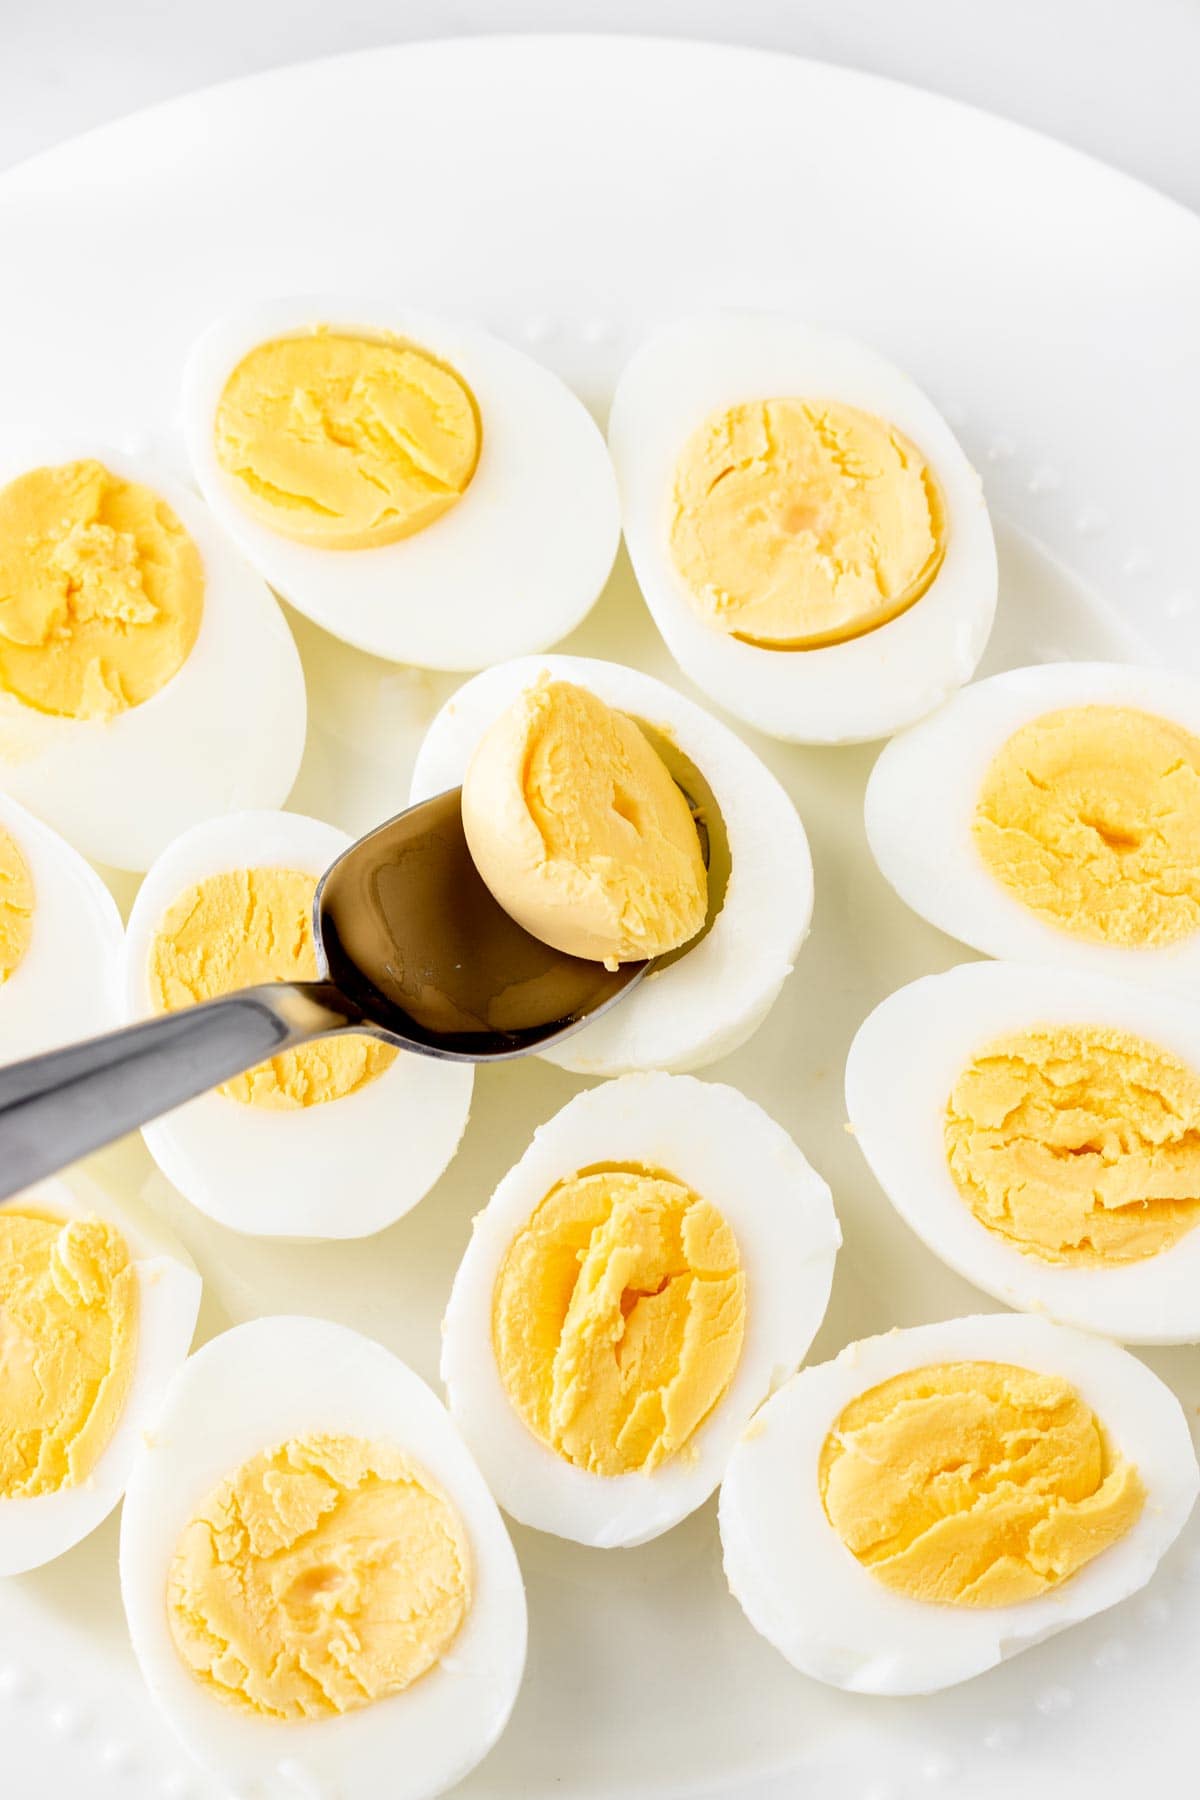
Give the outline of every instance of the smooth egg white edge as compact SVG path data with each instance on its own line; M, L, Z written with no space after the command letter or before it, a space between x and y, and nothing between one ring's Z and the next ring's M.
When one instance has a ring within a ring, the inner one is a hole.
M185 438L196 480L217 519L273 588L310 619L350 644L383 658L439 670L468 670L545 647L568 634L590 610L610 574L621 536L616 483L602 434L581 401L557 376L522 352L465 321L443 319L382 298L311 295L256 303L213 324L193 347L185 367L182 404ZM214 421L227 378L254 347L273 338L302 335L316 324L347 333L392 334L431 354L465 380L478 406L482 429L479 463L464 495L433 524L399 541L373 548L332 550L276 533L246 510L215 454Z
M978 795L993 758L1018 728L1052 711L1095 704L1127 707L1165 717L1200 738L1200 682L1168 670L1130 664L1072 662L1034 665L994 675L961 691L936 713L894 739L882 750L867 783L864 814L869 847L882 873L906 904L938 929L988 955L1115 976L1162 986L1183 985L1200 996L1200 933L1172 945L1136 949L1091 942L1041 920L990 875L970 832Z
M660 632L680 667L712 698L755 727L790 742L839 743L877 739L932 711L972 675L990 636L999 585L995 543L980 480L943 417L908 376L867 346L775 313L727 311L693 316L666 327L637 350L619 380L609 419L608 438L619 485L624 530L635 574ZM845 643L801 651L772 650L740 641L704 622L673 562L669 540L675 469L684 445L709 415L748 400L794 397L840 401L887 420L918 445L937 478L947 514L946 558L926 593L899 617Z
M168 503L197 546L205 571L204 605L198 637L183 665L155 695L107 720L79 720L44 714L0 690L0 784L91 859L121 870L143 871L174 836L205 817L238 807L281 805L296 778L305 744L306 694L300 659L284 616L266 584L241 557L202 500L159 467L95 442L38 444L17 461L9 452L0 464L0 487L32 468L94 458L120 478L146 485Z
M84 1482L43 1495L0 1499L0 1576L15 1575L40 1566L67 1551L97 1527L121 1500L136 1455L154 1422L166 1388L186 1358L195 1327L201 1296L201 1278L184 1251L153 1221L143 1222L78 1170L68 1178L43 1181L0 1204L0 1209L15 1211L34 1209L69 1219L95 1215L118 1227L129 1248L138 1281L138 1326L131 1385L114 1431Z
M0 987L0 1053L6 1061L31 1056L117 1026L119 1016L117 980L123 934L119 911L109 889L76 849L12 798L0 792L0 830L13 838L30 874L34 895L30 940L21 961Z
M1194 1003L1127 982L1060 969L982 961L919 979L889 996L867 1017L852 1043L846 1067L846 1104L855 1140L895 1210L941 1261L985 1292L1012 1306L1137 1345L1200 1341L1200 1225L1158 1255L1122 1266L1052 1264L1020 1250L981 1223L962 1199L950 1173L943 1140L946 1106L953 1086L977 1052L1007 1032L1074 1024L1117 1028L1158 1044L1200 1074L1200 1009Z
M462 686L436 715L417 755L409 797L412 804L461 784L476 744L492 724L542 673L589 689L604 701L662 730L698 768L710 786L726 829L732 866L723 906L706 935L667 969L651 973L611 1011L540 1055L560 1067L579 1074L616 1075L644 1067L679 1072L699 1068L741 1046L765 1018L791 970L809 927L813 901L813 870L805 829L788 794L756 755L728 728L661 681L625 666L589 658L550 655L517 660L483 671Z
M828 1187L783 1128L753 1102L729 1086L659 1073L629 1075L578 1095L543 1125L474 1222L472 1237L455 1278L444 1320L441 1374L451 1410L502 1507L525 1525L597 1547L633 1546L663 1533L701 1505L716 1488L734 1443L759 1402L800 1364L825 1314L841 1235ZM670 1174L717 1208L734 1232L746 1278L746 1329L741 1355L730 1388L682 1451L651 1473L599 1476L577 1467L535 1437L513 1406L498 1372L492 1340L493 1294L502 1259L534 1210L559 1181L583 1168L633 1162Z
M142 1128L147 1148L169 1181L199 1210L230 1228L250 1235L304 1239L356 1238L381 1230L417 1205L449 1164L465 1130L473 1091L474 1067L400 1051L392 1065L354 1093L306 1108L277 1110L244 1104L212 1090ZM154 1013L147 972L150 947L166 910L191 885L225 870L270 866L298 869L317 879L352 842L347 833L316 819L284 812L247 812L212 819L176 840L148 872L131 910L121 960L121 996L126 1019L131 1022Z
M169 1388L152 1441L137 1459L126 1493L120 1543L121 1589L135 1655L152 1696L190 1753L244 1797L335 1792L345 1800L374 1800L385 1768L389 1800L428 1800L464 1777L498 1740L511 1714L524 1669L527 1628L524 1583L507 1531L482 1477L441 1402L409 1368L382 1346L339 1324L310 1318L285 1316L259 1319L224 1332L192 1356ZM317 1431L393 1441L439 1484L463 1519L471 1546L473 1588L469 1613L445 1657L403 1692L337 1717L291 1723L253 1715L205 1691L183 1662L170 1634L166 1601L168 1569L180 1534L206 1496L247 1459L290 1438Z
M752 1625L801 1672L837 1687L865 1694L928 1693L973 1677L1063 1629L1110 1607L1145 1585L1187 1519L1200 1487L1200 1475L1184 1410L1169 1388L1130 1353L1109 1342L1028 1315L999 1313L958 1319L897 1331L849 1345L834 1361L803 1370L759 1411L734 1452L721 1492L719 1514L726 1578ZM1053 1590L1021 1604L985 1609L923 1603L890 1589L863 1567L839 1538L823 1511L817 1467L824 1440L842 1409L857 1395L910 1368L970 1360L1000 1361L1060 1376L1072 1384L1143 1478L1148 1497L1138 1518L1125 1535Z

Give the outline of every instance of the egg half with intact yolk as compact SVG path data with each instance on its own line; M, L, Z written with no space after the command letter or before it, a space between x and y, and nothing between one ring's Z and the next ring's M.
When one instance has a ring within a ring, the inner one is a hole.
M266 585L234 549L201 500L157 468L103 446L58 444L0 464L0 786L43 818L93 861L128 870L143 871L173 836L205 817L237 807L281 804L295 779L305 742L306 706L303 674L290 631Z
M726 1577L751 1623L804 1675L866 1695L926 1693L963 1681L1124 1599L1147 1583L1192 1511L1200 1479L1186 1415L1171 1390L1131 1354L1108 1342L1024 1314L995 1314L926 1325L850 1344L834 1361L802 1370L759 1411L730 1458L718 1512Z
M351 1238L378 1231L410 1210L437 1180L456 1150L468 1117L474 1068L402 1052L364 1033L323 1038L278 1056L144 1127L145 1142L165 1176L200 1210L235 1230L253 1235L301 1238ZM312 917L316 881L351 842L345 832L297 814L253 812L212 819L176 840L148 872L130 915L122 957L122 998L129 1021L194 1004L261 981L317 979Z
M202 1283L183 1251L157 1226L113 1201L106 1191L76 1171L69 1179L42 1182L0 1205L0 1298L4 1378L0 1385L0 1576L37 1567L66 1551L100 1524L121 1498L141 1436L152 1424L164 1391L188 1353L197 1315Z
M867 838L880 869L904 901L939 928L989 954L1200 991L1200 682L1167 670L1120 664L1062 662L1008 671L973 685L884 748L869 779L865 803Z
M1194 1002L1126 982L1075 971L982 961L913 982L882 1002L857 1031L846 1066L846 1102L856 1142L897 1211L944 1262L999 1300L1131 1343L1200 1342L1200 1014Z
M781 1126L732 1087L654 1072L632 1075L580 1094L544 1125L478 1216L452 1291L443 1326L442 1374L451 1410L503 1508L524 1524L596 1547L628 1546L656 1537L696 1509L716 1488L733 1444L759 1402L800 1364L826 1310L840 1234L828 1189Z
M134 1650L150 1693L183 1743L229 1790L242 1794L338 1794L342 1800L374 1800L383 1775L395 1800L428 1800L467 1775L502 1733L521 1684L527 1616L521 1573L497 1508L449 1416L429 1388L388 1350L347 1328L314 1318L259 1318L205 1344L177 1375L132 1475L121 1522L120 1584Z
M15 1061L115 1027L119 1020L118 978L123 928L114 899L102 880L78 852L16 802L0 792L0 1062Z
M558 942L601 960L622 961L677 945L615 1008L541 1055L578 1073L613 1075L641 1068L691 1070L734 1050L750 1036L773 1006L807 932L813 901L812 865L804 828L787 793L748 747L725 726L661 681L620 665L586 658L546 656L499 665L466 682L436 715L417 756L410 792L413 803L464 783L464 823L477 864L499 898L536 935L556 923L582 934ZM621 734L632 720L687 798L706 838L705 913L696 933L700 874L683 827L663 818L648 772L634 767Z
M302 297L255 304L213 326L192 350L184 379L184 425L195 478L218 519L273 588L317 625L375 655L437 669L468 669L551 645L580 623L608 578L620 537L615 481L601 434L578 398L550 371L475 326L376 301Z
M845 742L883 736L929 712L972 675L988 639L997 597L997 557L981 485L945 420L910 379L868 347L778 314L727 311L687 318L664 328L637 351L619 380L609 420L609 444L619 483L624 531L639 584L666 644L687 676L739 719L790 742Z

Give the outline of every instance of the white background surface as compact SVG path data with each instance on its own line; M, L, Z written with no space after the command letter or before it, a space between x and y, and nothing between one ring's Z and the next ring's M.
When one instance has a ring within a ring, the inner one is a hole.
M208 0L197 6L150 0L0 0L0 168L87 128L194 88L285 63L378 44L488 31L603 30L698 37L777 48L889 75L982 106L1054 135L1140 176L1194 207L1200 207L1200 108L1194 99L1200 71L1200 0Z

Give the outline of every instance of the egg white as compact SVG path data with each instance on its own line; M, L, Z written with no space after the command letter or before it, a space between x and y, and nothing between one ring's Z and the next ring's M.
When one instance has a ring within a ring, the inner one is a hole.
M214 514L271 586L308 618L351 644L385 658L435 669L466 670L545 647L567 634L587 614L610 574L621 532L615 482L602 435L576 395L547 368L471 324L439 318L386 300L310 296L255 303L213 325L192 349L183 380L183 422L194 475ZM388 333L429 352L465 380L478 405L482 426L480 458L463 498L430 526L398 542L359 550L331 549L287 538L250 515L216 456L214 426L221 395L232 371L256 345L283 336L304 334L319 324L350 332Z
M1187 1519L1200 1486L1200 1475L1185 1414L1171 1390L1130 1353L1110 1343L1028 1315L996 1314L957 1319L894 1332L849 1345L834 1361L803 1370L760 1410L734 1452L722 1487L719 1514L726 1578L752 1625L800 1671L836 1687L867 1694L927 1693L967 1680L1063 1629L1110 1607L1145 1585ZM822 1445L841 1411L855 1396L909 1369L970 1359L1002 1362L1065 1378L1091 1407L1121 1453L1138 1468L1148 1496L1139 1517L1123 1536L1055 1589L1017 1605L980 1609L921 1602L884 1586L844 1545L824 1513L817 1472Z
M122 928L119 912L110 891L84 858L56 833L8 796L0 793L0 829L14 840L28 869L35 894L29 945L13 973L0 986L0 1061L15 1061L115 1027L118 1022L117 974L121 952Z
M1200 1073L1200 1010L1194 1003L1129 983L1070 971L982 961L914 981L884 1000L861 1026L851 1046L846 1069L846 1103L856 1142L893 1206L943 1263L1005 1303L1133 1344L1200 1341L1200 1226L1152 1258L1120 1266L1053 1264L1022 1252L980 1223L958 1193L947 1163L943 1138L946 1107L953 1085L978 1051L1000 1035L1046 1026L1087 1025L1120 1029L1157 1044Z
M134 1367L128 1395L112 1436L84 1482L45 1495L0 1499L0 1577L39 1567L71 1548L100 1524L121 1500L136 1453L153 1423L166 1388L188 1354L200 1303L201 1279L184 1252L157 1226L131 1214L78 1170L68 1178L45 1181L0 1204L13 1211L36 1210L65 1220L94 1215L119 1228L128 1245L138 1281L138 1320Z
M143 1128L144 1141L164 1174L191 1203L216 1221L249 1235L296 1238L353 1238L379 1231L411 1209L435 1182L455 1153L469 1114L474 1067L401 1052L387 1070L355 1092L320 1105L280 1111L244 1104L212 1090ZM125 1016L130 1022L153 1013L148 962L152 941L168 908L189 887L222 871L254 867L288 867L318 877L352 842L348 835L323 822L284 812L242 812L207 821L173 842L148 872L131 912L122 955L121 984Z
M885 877L909 907L946 933L989 955L1111 975L1200 993L1200 933L1167 946L1130 948L1086 941L1039 918L993 878L975 846L970 829L978 794L993 758L1017 729L1051 711L1095 704L1125 707L1164 717L1200 737L1200 682L1167 670L1121 663L1048 663L1007 671L969 686L935 714L887 744L877 760L865 792L865 824L871 852Z
M995 546L980 481L943 417L909 378L872 349L783 314L725 311L687 317L663 329L637 351L619 380L607 431L617 475L625 536L639 584L666 644L684 672L721 705L749 724L788 741L834 744L880 737L928 713L971 676L986 644L994 617L998 580ZM686 442L711 414L748 401L787 397L838 401L875 415L899 428L926 456L943 494L947 528L946 556L928 591L902 615L849 642L801 651L774 650L744 643L709 625L699 614L670 552L675 467Z
M502 1507L514 1518L541 1530L597 1547L633 1546L663 1533L701 1505L717 1485L734 1443L758 1404L800 1364L824 1316L841 1235L828 1188L783 1128L735 1088L652 1072L623 1078L579 1094L545 1124L474 1222L472 1237L455 1279L443 1326L442 1376L453 1414ZM503 1258L533 1211L558 1182L582 1168L631 1162L672 1175L720 1210L736 1237L747 1290L746 1337L730 1389L680 1453L651 1473L600 1476L575 1466L533 1435L512 1405L500 1377L492 1345L492 1297Z
M461 784L476 744L498 717L544 673L589 689L608 704L651 724L676 743L708 781L726 828L732 867L722 907L706 936L668 967L651 973L611 1011L540 1054L560 1067L583 1074L612 1075L647 1067L678 1072L698 1068L741 1046L766 1017L794 963L810 923L813 898L812 864L804 828L788 795L753 752L725 726L670 687L645 674L614 663L562 655L520 659L483 672L461 687L435 717L417 756L410 794L414 803Z
M95 443L57 443L0 463L0 487L32 468L94 458L120 478L143 484L166 500L196 544L204 567L204 606L197 640L179 671L149 699L108 719L79 720L44 714L0 690L0 787L35 811L90 859L119 869L143 871L173 836L212 814L243 807L281 805L292 786L303 752L306 723L305 686L298 653L280 609L265 585L232 546L203 502L157 467Z
M227 1331L193 1355L171 1385L153 1435L134 1465L123 1512L120 1551L121 1591L136 1658L151 1695L186 1748L238 1795L337 1794L340 1800L376 1800L383 1782L390 1800L427 1800L463 1778L488 1751L506 1726L522 1678L526 1641L526 1610L522 1577L502 1520L478 1470L439 1400L411 1370L383 1347L343 1326L311 1318L283 1316L259 1319ZM395 1443L434 1479L461 1515L472 1556L472 1599L462 1627L444 1658L403 1692L337 1717L286 1723L243 1711L205 1690L188 1669L171 1639L166 1603L168 1572L179 1535L210 1492L246 1460L292 1437L311 1433L345 1434Z

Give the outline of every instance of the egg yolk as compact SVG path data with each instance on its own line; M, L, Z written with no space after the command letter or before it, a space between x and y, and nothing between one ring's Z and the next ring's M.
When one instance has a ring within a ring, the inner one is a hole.
M819 1482L824 1508L835 1532L860 1563L887 1586L915 1600L971 1607L1007 1606L1029 1600L1057 1586L1119 1539L1138 1519L1146 1494L1137 1470L1114 1449L1093 1412L1064 1379L1007 1364L967 1361L910 1370L856 1397L840 1414L820 1453Z
M904 612L929 589L944 560L947 535L944 505L935 477L919 450L894 425L847 405L785 397L741 404L711 415L687 441L676 467L670 535L672 559L693 604L707 623L743 642L775 650L802 650L836 644L870 632Z
M27 951L32 933L34 894L32 879L19 847L10 834L0 828L0 987L15 972Z
M204 601L204 569L197 546L167 503L144 485L118 477L95 460L30 470L0 490L0 687L21 702L44 713L79 719L106 719L141 704L158 692L183 666L199 633Z
M1200 1077L1167 1050L1118 1030L1063 1025L1021 1032L998 1039L979 1052L959 1076L948 1102L944 1136L949 1167L959 1193L979 1221L1024 1252L1055 1263L1130 1263L1167 1250L1200 1220Z
M322 330L261 343L238 364L225 385L216 414L215 455L248 510L271 530L330 549L370 548L403 538L430 526L460 499L474 476L480 453L481 429L476 401L462 378L418 347L395 339Z
M495 899L525 930L562 952L614 966L670 952L693 940L704 927L708 905L707 872L691 805L636 722L577 685L544 676L498 719L477 745L463 784L462 819L471 856Z
M734 1234L718 1210L670 1175L616 1167L582 1172L559 1183L541 1202L507 1250L494 1288L492 1334L497 1367L511 1403L530 1430L572 1465L600 1476L652 1471L682 1450L725 1395L737 1369L745 1331L746 1283Z
M316 980L318 972L312 917L316 881L311 875L285 868L267 867L223 871L188 888L166 911L149 949L148 974L151 996L158 1011L172 1011L218 997L239 988L272 981ZM358 1091L392 1065L398 1051L368 1036L356 1033L326 1038L276 1056L227 1082L219 1091L240 1102L275 1109L296 1109L332 1101Z
M43 1496L85 1482L110 1442L131 1387L137 1346L139 1302L137 1278L125 1240L116 1228L96 1218L64 1220L10 1206L0 1210L0 1499Z
M977 800L972 827L975 844L991 876L1026 907L1052 926L1092 942L1134 948L1173 944L1200 929L1200 740L1169 720L1119 706L1087 705L1046 714L1017 729L991 761Z
M167 1607L171 1635L183 1661L203 1687L241 1709L289 1722L341 1714L401 1692L441 1661L462 1626L471 1601L471 1563L465 1527L454 1506L428 1475L392 1444L339 1435L296 1437L251 1458L219 1484L184 1527L168 1572Z

